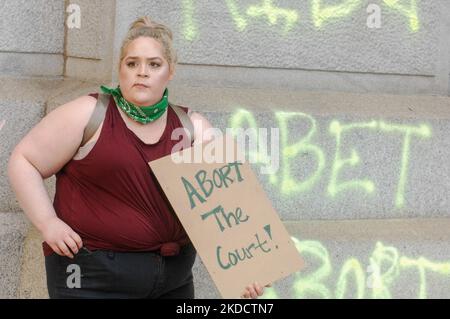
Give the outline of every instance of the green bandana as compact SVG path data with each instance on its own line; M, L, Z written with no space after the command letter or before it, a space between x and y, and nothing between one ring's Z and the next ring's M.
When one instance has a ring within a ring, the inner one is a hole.
M129 102L123 97L119 86L115 89L102 86L101 85L101 89L104 93L112 95L116 103L129 117L138 122L145 124L152 122L156 120L162 116L166 110L168 106L168 89L166 88L163 95L162 99L157 103L153 105L149 106L140 107L133 104Z

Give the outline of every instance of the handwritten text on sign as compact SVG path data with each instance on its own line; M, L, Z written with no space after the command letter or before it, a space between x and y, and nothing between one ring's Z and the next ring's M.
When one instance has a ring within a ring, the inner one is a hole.
M149 164L194 245L222 295L226 298L238 298L246 286L255 281L264 284L275 281L299 270L302 264L301 258L283 225L248 164L236 160L219 163L204 163L176 164L172 161L171 155L149 163ZM213 142L217 148L230 149L230 139L217 138ZM201 144L193 147L194 152L197 147L201 148Z

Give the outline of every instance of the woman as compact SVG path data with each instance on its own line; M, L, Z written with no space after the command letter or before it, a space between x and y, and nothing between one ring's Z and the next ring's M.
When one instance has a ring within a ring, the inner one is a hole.
M43 236L48 289L50 298L194 298L192 270L196 252L148 166L148 162L170 154L174 145L180 141L170 139L172 131L182 126L173 109L169 107L167 86L175 73L176 55L172 46L172 33L167 27L144 17L133 23L121 48L119 72L119 87L115 89L101 88L112 95L103 120L94 135L82 146L85 128L94 112L98 95L83 96L59 107L50 113L23 138L11 155L8 170L11 184L26 215ZM212 139L203 132L212 126L201 114L188 112L194 127L195 144ZM56 173L56 192L53 206L42 181ZM263 294L263 288L255 283L243 289L242 297L255 298ZM78 281L69 275L80 273Z

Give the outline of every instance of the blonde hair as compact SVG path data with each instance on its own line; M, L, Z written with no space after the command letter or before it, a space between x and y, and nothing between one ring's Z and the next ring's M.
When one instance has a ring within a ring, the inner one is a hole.
M166 26L162 24L152 21L147 15L138 19L132 23L126 36L123 42L121 47L120 54L119 69L122 62L125 56L127 46L134 40L140 37L149 37L154 39L158 41L163 47L163 52L164 56L168 62L171 70L173 70L177 62L177 55L174 48L172 43L173 39L172 31Z

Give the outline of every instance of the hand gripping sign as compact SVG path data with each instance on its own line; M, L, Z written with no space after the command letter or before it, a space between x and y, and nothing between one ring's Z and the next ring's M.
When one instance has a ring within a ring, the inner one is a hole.
M245 287L254 282L266 285L300 270L304 264L290 237L259 183L249 164L244 161L241 153L237 152L237 144L230 138L219 137L206 144L200 144L149 163L151 168L220 292L224 298L239 298ZM201 152L203 161L189 161L196 152ZM185 161L181 164L179 158L174 162L175 156L181 156Z

